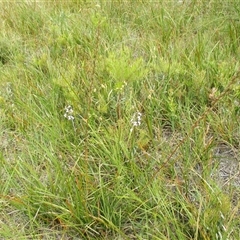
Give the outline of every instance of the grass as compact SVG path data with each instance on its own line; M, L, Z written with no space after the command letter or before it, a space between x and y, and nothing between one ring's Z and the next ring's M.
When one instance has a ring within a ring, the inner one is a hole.
M152 2L126 1L74 1L8 2L0 3L0 72L0 147L1 151L0 218L0 239L213 239L236 239L240 237L239 224L239 152L240 128L239 124L240 102L239 74L240 38L240 8L236 1L160 1Z

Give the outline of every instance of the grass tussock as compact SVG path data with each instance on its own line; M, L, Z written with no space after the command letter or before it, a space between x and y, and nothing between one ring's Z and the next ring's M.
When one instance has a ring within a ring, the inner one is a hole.
M238 239L240 235L239 228L239 152L240 130L239 126L240 102L239 72L240 40L240 7L237 1L158 1L152 2L78 1L56 1L0 3L0 151L0 182L0 239L210 239Z

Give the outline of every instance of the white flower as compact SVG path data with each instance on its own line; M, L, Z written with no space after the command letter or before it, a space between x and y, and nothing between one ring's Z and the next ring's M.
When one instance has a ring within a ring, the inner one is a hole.
M73 111L73 110L72 106L69 105L65 107L65 110L64 117L71 121L74 120Z
M137 127L141 125L141 123L142 113L138 112L134 114L131 120L132 128L129 130L132 132L135 126L136 127Z

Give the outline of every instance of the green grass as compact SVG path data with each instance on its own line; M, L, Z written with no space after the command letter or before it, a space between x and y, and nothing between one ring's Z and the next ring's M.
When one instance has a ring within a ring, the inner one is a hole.
M75 1L6 2L0 4L0 126L0 202L0 239L204 239L240 239L239 192L240 103L239 71L240 41L240 7L237 1L157 1L153 2L129 1Z

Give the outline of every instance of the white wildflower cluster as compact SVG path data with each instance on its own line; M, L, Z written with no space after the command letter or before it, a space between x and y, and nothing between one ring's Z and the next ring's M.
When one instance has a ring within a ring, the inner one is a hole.
M73 110L72 106L69 105L65 107L65 110L64 117L68 119L69 120L74 120L73 111Z
M142 113L140 112L138 112L134 114L131 120L132 128L129 130L132 132L135 126L136 127L137 127L141 125L141 123Z

